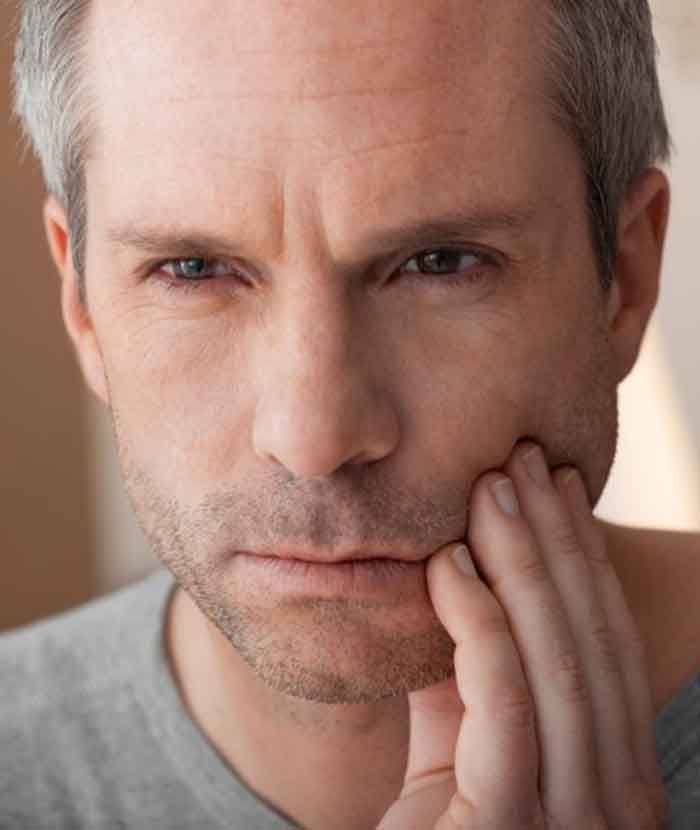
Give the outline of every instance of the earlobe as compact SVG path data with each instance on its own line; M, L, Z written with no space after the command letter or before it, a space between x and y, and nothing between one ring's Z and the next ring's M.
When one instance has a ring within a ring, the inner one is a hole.
M80 295L78 279L72 260L69 229L66 214L63 208L54 197L49 196L44 205L43 213L45 229L51 255L61 279L61 299L63 320L68 334L76 351L83 375L89 387L103 404L109 408L109 398L102 356L90 314Z
M620 211L618 226L618 243L614 279L608 295L608 318L610 335L618 366L618 381L622 381L635 365L649 320L658 300L659 284L670 203L670 186L667 176L658 168L650 168L634 183L627 195Z

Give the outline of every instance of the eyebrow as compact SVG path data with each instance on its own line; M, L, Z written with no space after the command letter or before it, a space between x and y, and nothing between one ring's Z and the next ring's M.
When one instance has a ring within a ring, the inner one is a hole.
M457 210L424 220L403 223L394 228L373 230L361 241L362 246L372 250L386 250L438 241L476 240L497 232L505 232L513 236L521 236L535 220L536 212L532 206L504 210L472 212L463 210ZM203 231L187 231L176 228L142 226L128 221L128 224L111 226L106 232L106 240L112 247L139 251L148 254L176 257L181 256L204 255L235 256L240 255L240 248L231 236Z
M478 211L458 210L420 221L403 223L394 229L381 229L370 233L365 242L370 248L387 249L412 244L416 245L438 239L447 241L454 240L469 241L465 236L475 241L491 234L500 232L515 236L522 235L534 221L537 211L532 207L526 207L492 211Z

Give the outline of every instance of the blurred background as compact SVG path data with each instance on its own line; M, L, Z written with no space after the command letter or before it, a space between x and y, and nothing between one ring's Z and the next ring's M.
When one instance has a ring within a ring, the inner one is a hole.
M60 611L132 581L158 567L138 528L122 490L108 417L86 393L61 319L58 278L49 260L41 219L43 187L37 164L30 155L22 160L18 133L10 120L9 72L13 48L14 4L0 3L0 220L4 245L0 265L0 490L0 629L13 627ZM670 173L674 189L660 304L636 370L621 387L621 430L619 450L611 478L597 512L603 519L637 525L700 531L700 381L696 372L700 332L700 285L695 234L700 233L700 6L697 0L656 0L654 6L662 83L676 150Z

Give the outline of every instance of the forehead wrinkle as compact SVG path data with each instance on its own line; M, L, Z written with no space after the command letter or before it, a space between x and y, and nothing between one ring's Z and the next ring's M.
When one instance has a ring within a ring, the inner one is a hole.
M428 136L419 137L414 139L409 139L394 141L388 141L350 150L341 154L331 155L326 158L326 163L330 165L339 162L346 162L360 159L364 156L369 156L382 151L391 151L397 149L411 147L416 147L425 144L434 144L436 140L435 133ZM440 136L465 136L470 132L466 129L459 129L457 130L445 130L441 132Z
M418 60L408 60L404 53L383 49L375 57L358 62L354 57L339 62L337 54L324 53L323 57L312 61L302 60L287 65L284 74L279 72L279 54L271 53L272 61L257 61L251 66L234 58L227 62L227 71L218 72L208 80L206 92L202 93L202 85L192 75L192 81L182 81L179 89L170 88L170 79L163 73L161 86L152 86L151 99L176 103L209 101L222 102L267 98L292 102L329 100L359 96L375 96L417 94L435 95L441 87L457 86L457 76L447 54L455 49L452 44L436 44L437 48L427 55L421 54Z
M476 202L480 201L479 184L475 179L480 166L462 155L451 155L443 148L437 147L438 139L433 138L399 145L388 144L377 150L364 152L355 156L345 155L325 168L320 191L326 214L342 216L346 211L336 209L338 205L361 206L362 217L368 219L375 216L379 219L394 205L418 206L429 203L434 211L449 210L449 206L469 200ZM492 200L497 199L498 189L491 178L488 191L481 200L491 196ZM510 200L517 200L518 193L509 192ZM361 171L356 170L358 158Z
M300 48L281 48L277 46L260 49L236 49L236 54L243 55L307 55L322 55L371 50L384 50L398 46L402 46L419 41L423 42L425 38L424 32L420 34L402 37L390 37L380 41L360 42L345 44L336 44L323 47L317 46L313 47L309 46ZM433 23L432 25L442 25Z
M222 161L225 168L234 167L244 171L273 178L276 182L278 178L278 171L272 167L255 166L250 163L255 158L252 156L231 156L223 151L212 151L206 153L206 161ZM153 150L149 148L140 151L135 149L121 156L122 162L127 159L132 159L145 161L152 160L157 157ZM276 140L271 139L263 139L271 142ZM182 174L184 167L179 172ZM283 138L277 141L285 141ZM192 164L195 164L193 156Z
M106 71L101 73L103 82L117 89L130 79L149 70L150 79L146 89L139 85L141 96L150 88L158 99L182 100L182 96L169 94L168 87L174 77L180 86L191 83L191 96L201 96L204 89L211 98L211 85L225 84L220 97L230 100L248 100L255 97L286 98L320 100L327 98L378 93L395 89L399 92L426 88L425 79L430 73L442 73L441 83L449 83L450 72L445 78L446 52L455 50L454 35L444 22L437 23L424 10L418 17L422 23L448 31L447 37L436 40L424 29L410 37L392 37L364 47L362 60L357 61L356 48L342 42L316 49L313 40L315 30L324 31L316 19L311 24L305 16L298 36L305 38L304 48L285 50L284 41L280 44L278 18L287 19L289 14L271 15L263 30L269 38L271 30L275 35L269 49L237 49L235 39L239 28L232 22L230 26L213 29L202 20L197 39L192 40L192 27L165 27L141 13L141 29L118 26L118 38L123 40L121 49L111 30L109 38L104 37L111 16L107 15L97 39L102 48L93 49L93 57ZM304 59L286 65L280 73L280 55L296 55ZM247 62L240 59L245 54L268 57L273 60ZM205 84L201 83L199 68L220 69L210 73ZM406 54L405 44L409 42L421 44L415 55ZM377 83L353 83L362 73L367 73ZM177 67L185 66L192 62L193 73L178 73ZM139 48L143 39L149 39L149 49ZM339 54L349 53L349 59L338 61ZM201 11L193 15L195 23L200 19ZM348 34L331 35L347 39ZM282 32L289 28L288 24L282 24Z
M289 101L307 101L311 102L364 96L375 97L386 95L411 95L426 92L432 92L434 87L447 87L455 85L453 80L449 77L433 80L417 85L398 86L394 85L382 87L377 86L352 88L334 92L308 92L298 91L291 93L287 90L276 92L255 91L230 93L210 94L206 96L207 100L217 101L240 100L266 98ZM192 94L182 96L170 95L166 100L175 103L181 103L192 99Z
M162 108L164 94L171 103L192 101L199 104L207 100L212 102L211 111L203 115L203 121L216 117L218 128L222 125L220 114L216 112L221 101L221 116L228 114L230 122L237 123L236 113L227 111L227 102L253 100L257 97L276 102L288 100L290 113L282 119L280 115L274 118L286 129L291 124L290 134L299 131L307 134L274 139L279 146L284 143L301 145L305 141L314 141L313 131L321 144L328 144L319 131L329 126L334 128L334 138L339 119L343 119L345 128L342 132L342 143L355 142L370 130L363 130L359 117L348 110L313 110L313 105L336 101L351 101L364 97L368 99L366 106L376 111L368 114L365 120L375 131L382 128L375 125L382 120L379 113L385 108L387 97L392 107L388 107L386 118L391 119L399 108L407 113L403 124L392 124L391 128L405 131L410 125L409 110L414 109L414 95L436 102L446 98L445 90L451 85L457 86L457 79L464 74L463 67L467 65L473 70L475 61L479 63L488 62L490 52L484 49L479 37L469 44L468 61L463 59L461 47L467 27L457 6L447 1L410 13L408 22L404 20L405 10L398 4L385 3L378 11L388 38L365 45L364 53L377 56L377 69L383 72L388 64L395 64L392 74L394 83L381 85L362 83L343 89L328 88L329 84L341 85L353 80L350 76L334 80L339 75L336 47L352 55L352 44L347 44L347 38L353 36L353 31L339 35L332 34L332 27L323 34L323 25L319 28L325 38L334 37L337 42L330 46L311 41L310 45L304 40L304 48L291 49L291 53L325 55L331 60L319 63L316 69L321 71L309 72L309 65L305 66L296 86L288 92L263 88L257 92L244 88L251 75L246 66L238 89L227 89L218 94L211 89L210 81L221 83L216 77L230 80L231 72L217 73L204 84L196 82L188 96L177 90L153 90L158 106ZM152 117L154 101L141 98L140 107L147 115L139 117L139 106L129 108L129 119L120 126L120 145L125 145L133 134L133 125L140 122L151 131L146 119ZM227 63L235 74L237 51L228 30L235 36L238 30L233 21L226 29L227 38L221 39L222 26L212 31L212 38L226 50ZM281 45L275 36L275 47L270 49L249 49L253 53L275 56L275 74L268 79L277 80L287 78L290 72L279 73L279 57L291 43L283 39ZM269 35L268 29L276 34L290 27L284 19L307 11L311 4L304 2L287 7L292 11L287 15L278 15L283 22L273 20L261 30ZM469 12L469 21L478 32L489 23L484 11L476 2ZM408 60L401 50L386 44L401 44L417 42L421 44L420 60ZM317 21L315 16L311 25L297 26L297 35L311 38ZM180 48L187 45L183 55L194 54L194 61L203 48L195 40L193 51L191 43L180 43ZM208 3L200 3L193 16L195 20L202 19L201 25L206 28L205 13ZM368 15L363 19L361 6L360 13L343 11L353 21L359 18L374 25L376 21ZM300 100L312 107L307 116L292 112ZM171 40L175 40L175 52L178 48L177 35L182 39L192 29L183 27L176 30ZM438 33L437 38L422 31L414 35L416 20L422 27ZM168 49L168 38L160 39L154 22L153 40L157 47L163 39ZM435 116L434 106L431 117L422 104L420 122ZM140 30L134 27L130 39L128 30L124 35L127 42L135 39ZM410 30L412 36L390 37L398 27L402 33ZM122 74L119 62L114 70L106 74L117 78ZM167 79L173 73L159 72L153 77ZM111 53L116 61L119 48L112 44ZM148 14L142 14L146 21L145 29L150 34ZM460 95L454 99L455 106L463 103ZM251 117L257 119L263 116L259 111ZM351 67L357 62L351 60L345 62ZM268 116L277 108L270 106ZM125 121L117 112L117 121ZM320 13L327 16L326 11L321 8ZM449 32L443 39L441 32ZM213 134L215 142L220 137ZM126 112L123 105L119 111ZM425 40L430 42L426 49Z

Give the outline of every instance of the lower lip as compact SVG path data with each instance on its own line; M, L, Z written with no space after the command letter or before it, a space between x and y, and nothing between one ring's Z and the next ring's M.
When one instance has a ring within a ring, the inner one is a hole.
M239 552L233 556L233 565L242 580L251 580L267 590L282 593L292 593L319 596L337 596L383 594L390 588L394 592L411 585L415 591L417 580L424 580L424 562L408 562L385 558L349 561L332 564L325 564L292 559L261 556Z

